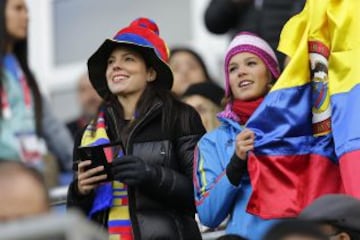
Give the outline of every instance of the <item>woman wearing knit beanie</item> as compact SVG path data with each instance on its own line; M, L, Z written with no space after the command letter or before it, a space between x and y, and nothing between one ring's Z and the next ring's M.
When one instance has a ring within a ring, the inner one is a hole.
M246 206L252 190L247 169L247 152L254 148L254 133L244 127L249 118L260 104L280 74L278 63L274 52L266 41L251 33L242 32L233 39L227 50L225 58L225 95L227 104L224 111L217 115L222 125L211 132L204 135L199 142L194 161L194 182L197 210L201 223L210 227L215 227L219 224L230 214L230 218L226 230L227 234L234 234L251 239L260 239L263 235L274 222L274 220L265 220L246 212Z

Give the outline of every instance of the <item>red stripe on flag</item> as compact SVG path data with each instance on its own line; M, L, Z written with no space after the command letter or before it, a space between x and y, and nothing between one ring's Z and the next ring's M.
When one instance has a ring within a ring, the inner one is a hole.
M353 196L357 198L360 198L360 183L359 185L360 179L359 171L360 167L360 150L356 150L356 151L349 152L340 157L340 163L339 161L341 174L343 180L345 191L345 193Z
M108 227L108 232L111 234L116 234L131 233L132 231L132 227L130 226L118 226L116 227Z
M121 235L121 240L133 240L133 238L131 234L127 234L129 235Z
M255 156L252 152L249 156L248 166L253 192L247 207L248 212L259 216L265 219L294 217L298 215L301 210L321 195L329 193L343 193L344 191L340 174L339 166L323 156L314 154L287 156Z

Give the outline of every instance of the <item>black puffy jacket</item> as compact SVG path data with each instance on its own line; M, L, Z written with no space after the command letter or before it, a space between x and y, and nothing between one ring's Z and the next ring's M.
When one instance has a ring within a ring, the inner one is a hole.
M211 0L205 12L205 25L210 32L217 34L223 34L229 32L233 36L242 31L254 32L267 41L274 50L276 50L278 45L280 34L283 27L289 18L301 10L304 4L305 0L263 0L261 8L256 6L256 0ZM277 52L277 56L281 64L283 61L283 55Z
M151 109L132 129L128 136L125 154L138 156L147 162L161 167L160 175L157 179L153 179L152 187L128 187L128 194L130 215L135 239L150 240L150 239L195 240L201 238L194 216L195 211L192 180L193 155L196 144L205 131L198 114L194 109L180 102L176 102L178 115L183 117L174 119L170 131L164 131L161 124L163 111L162 103L158 102ZM80 196L77 190L77 183L76 178L70 186L68 194L68 207L78 207L86 214L90 211L94 195ZM108 218L108 211L104 211L95 215L93 220L105 226ZM105 121L115 122L112 108L108 106L105 117ZM114 133L115 129L109 123L107 133ZM186 124L183 119L188 120ZM188 125L188 129L183 128ZM78 138L77 145L80 142Z

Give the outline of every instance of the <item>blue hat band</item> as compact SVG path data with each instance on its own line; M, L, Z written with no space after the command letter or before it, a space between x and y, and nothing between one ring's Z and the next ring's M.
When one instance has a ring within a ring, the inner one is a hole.
M161 55L153 45L151 42L140 36L136 34L130 33L124 33L114 37L114 40L131 43L147 47L154 49L158 57L161 58Z

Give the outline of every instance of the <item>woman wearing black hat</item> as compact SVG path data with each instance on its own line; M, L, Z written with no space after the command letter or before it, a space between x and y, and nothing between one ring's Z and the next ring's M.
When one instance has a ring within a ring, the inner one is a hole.
M80 208L91 218L107 227L111 238L132 239L201 239L194 217L195 209L193 198L192 175L193 151L198 140L205 131L200 118L194 109L176 100L170 93L173 80L172 72L166 63L168 55L165 43L159 36L157 25L149 19L141 18L134 21L127 27L119 31L113 39L107 39L88 61L89 76L93 85L105 103L100 109L98 116L78 138L76 147L97 147L116 143L121 145L111 149L111 171L104 175L104 166L87 169L92 162L90 158L77 164L77 176L70 187L68 197L68 206ZM109 177L113 176L114 181L103 181ZM80 160L76 150L74 160Z
M202 83L194 84L189 87L183 95L182 98L183 102L187 103L195 109L196 109L200 116L203 124L205 128L208 132L214 129L220 125L220 123L217 119L216 114L221 111L221 102L225 94L223 89L214 83L210 82L204 82Z

